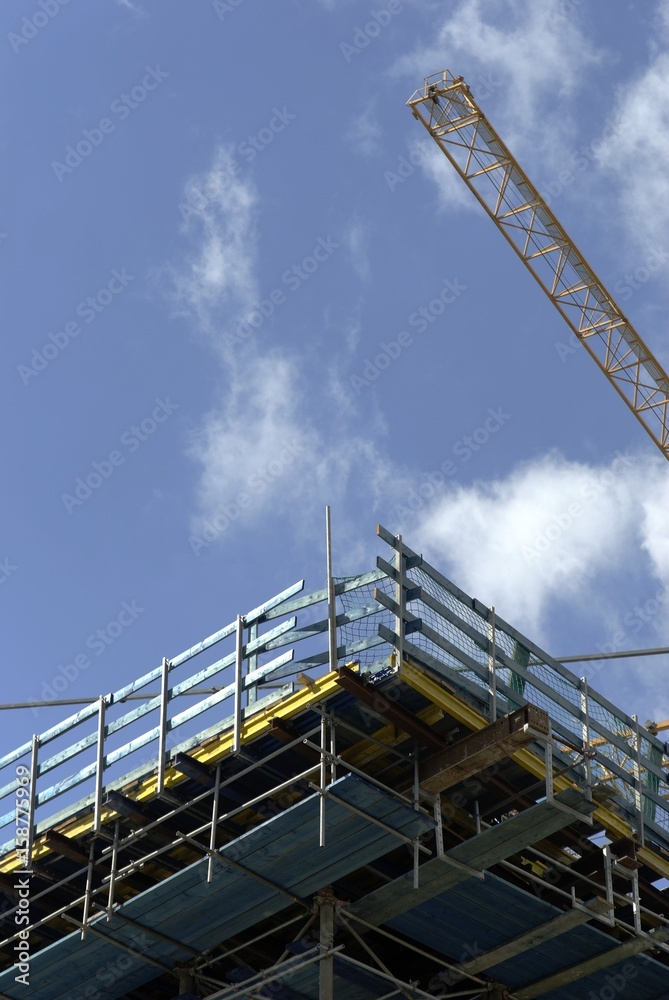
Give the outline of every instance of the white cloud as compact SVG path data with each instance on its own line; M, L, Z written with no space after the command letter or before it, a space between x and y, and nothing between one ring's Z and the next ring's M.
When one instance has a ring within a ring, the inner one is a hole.
M498 609L500 615L528 634L537 637L547 628L556 607L579 609L586 603L604 612L608 598L612 598L611 621L629 608L620 606L620 588L633 565L638 565L641 543L649 556L651 573L664 585L669 585L669 527L666 516L669 481L663 462L628 455L616 458L609 466L596 466L570 461L555 453L514 468L505 479L451 488L418 513L417 522L406 527L407 536L420 538L431 563L449 568L445 571L466 591ZM619 584L615 596L607 590L614 580Z
M359 278L365 282L369 280L371 269L368 248L371 227L359 218L354 217L343 231L343 238L348 254L349 260Z
M340 502L341 509L359 501L374 510L398 472L381 456L367 434L358 435L359 415L344 397L341 377L336 374L336 357L330 367L329 381L321 384L319 401L327 412L320 427L308 406L313 400L305 390L307 359L277 347L261 355L263 331L228 347L230 327L251 310L258 297L257 193L250 180L239 177L229 150L218 149L210 171L187 182L182 203L183 231L192 246L181 263L168 269L177 306L209 339L216 352L222 376L217 402L193 433L190 454L201 470L191 528L195 535L215 521L215 540L228 539L227 524L248 525L271 513L272 521L287 519L298 526L303 537L313 525L321 538L323 505ZM341 235L353 265L363 280L368 276L367 228L355 217ZM348 319L343 339L348 356L358 337L359 315Z
M480 211L478 203L460 177L449 163L441 150L431 138L426 139L414 140L410 148L410 154L415 162L420 162L421 167L428 178L436 185L440 207L445 210L461 209L469 211Z
M201 331L220 334L219 311L224 308L228 320L233 312L241 315L250 309L258 293L255 269L257 247L256 220L258 197L252 181L238 177L239 168L230 149L221 146L216 152L211 168L205 174L190 178L186 184L180 209L184 222L182 227L193 248L179 267L170 269L177 307L184 313L195 319Z
M598 145L597 156L599 166L616 177L620 192L620 206L629 236L637 245L664 244L669 223L669 174L666 166L669 159L669 54L663 52L653 59L647 69L636 79L620 88L612 118L613 134ZM665 5L665 17L669 17Z
M548 97L564 97L573 94L583 83L583 71L602 57L580 30L575 15L559 16L557 6L538 4L533 0L466 0L457 5L436 27L436 43L415 51L399 60L392 71L410 75L418 87L424 76L447 68L456 74L464 73L475 97L477 88L486 95L497 88L507 96L507 106L516 123L522 121L524 130L539 123L539 108ZM433 9L436 19L443 7L436 4ZM447 52L449 65L442 65Z
M559 4L546 5L532 0L465 0L456 4L428 4L431 14L431 41L399 59L390 71L393 77L399 74L407 76L412 87L420 88L424 77L448 69L456 75L463 74L474 98L486 109L490 97L494 104L494 123L508 147L531 164L539 154L542 162L562 162L573 141L574 126L568 101L586 82L588 69L598 64L602 56L580 29L577 7L562 17ZM475 208L474 199L438 150L436 157L424 156L420 166L438 188L440 203L447 208Z
M669 478L665 475L645 497L642 504L643 514L641 525L642 544L649 557L655 576L669 586Z
M293 503L306 486L296 471L317 450L318 437L305 421L300 420L297 413L297 369L293 363L276 353L238 368L221 405L210 413L197 434L192 452L203 468L199 492L199 507L204 517L209 517L221 503L236 502L241 494L246 493L254 500L247 507L257 517L278 490L282 502ZM272 483L278 489L267 490Z
M214 525L216 540L225 541L229 523L240 529L269 515L273 524L289 521L304 539L313 530L318 538L322 533L322 514L325 503L338 505L340 512L340 532L349 530L350 505L361 499L374 510L398 475L391 462L382 457L370 438L347 433L348 413L337 414L334 408L322 428L316 427L304 408L307 398L301 387L305 382L300 361L276 350L271 355L238 364L223 403L211 411L194 437L191 453L202 469L197 492L197 511L190 524L193 535L200 537L209 523Z
M657 11L657 19L659 26L659 36L653 39L652 44L657 45L669 40L669 0L659 0Z

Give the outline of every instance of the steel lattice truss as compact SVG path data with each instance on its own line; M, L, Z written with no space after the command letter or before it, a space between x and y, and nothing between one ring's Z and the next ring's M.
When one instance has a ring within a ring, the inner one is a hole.
M665 455L669 460L669 378L575 245L544 200L480 110L463 80L446 71L426 79L424 87L415 93L408 104L545 291L566 322Z

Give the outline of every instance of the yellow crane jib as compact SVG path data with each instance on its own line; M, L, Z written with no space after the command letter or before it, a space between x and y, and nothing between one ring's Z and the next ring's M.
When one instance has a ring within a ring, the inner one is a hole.
M630 323L494 129L476 103L464 79L447 71L425 78L424 84L407 103L415 117L419 119L562 315L565 321L645 428L665 456L669 460L669 377Z

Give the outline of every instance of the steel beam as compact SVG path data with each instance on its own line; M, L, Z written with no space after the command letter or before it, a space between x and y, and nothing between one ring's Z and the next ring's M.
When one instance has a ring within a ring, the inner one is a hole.
M577 981L655 947L669 940L669 929L659 928L649 933L633 937L626 942L584 961L571 966L543 979L514 991L515 1000L530 1000L566 986Z
M391 702L381 691L368 685L350 668L344 666L339 668L336 680L339 685L371 708L382 717L413 737L419 744L427 746L433 750L444 750L446 742L416 716L395 702Z
M536 741L538 734L549 736L549 723L547 713L531 705L526 705L480 730L468 735L448 748L425 760L420 769L420 785L422 790L434 793L443 791L480 772L495 763L509 756L519 748L529 745Z
M172 767L190 778L196 781L204 786L211 787L214 781L214 776L209 767L200 763L197 759L180 751L172 762Z
M70 859L81 865L87 865L88 861L88 857L83 852L75 841L61 834L54 830L48 830L45 835L43 840L43 844L55 853Z
M319 1000L334 1000L334 961L332 951L334 943L334 918L336 899L330 890L323 890L316 895L315 902L320 916L320 948L323 956L319 964Z
M572 929L608 912L608 903L602 899L596 898L586 904L577 906L539 926L517 936L501 945L471 959L444 973L440 973L430 984L432 988L436 985L451 985L473 974L493 968L502 963L563 934Z

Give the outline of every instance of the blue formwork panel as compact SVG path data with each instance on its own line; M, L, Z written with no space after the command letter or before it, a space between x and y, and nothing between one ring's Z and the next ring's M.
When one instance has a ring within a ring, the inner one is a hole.
M487 872L483 881L473 878L414 908L409 896L405 913L388 921L389 927L457 963L494 948L559 916L563 911ZM538 981L616 947L616 941L589 922L526 951L522 955L486 969L486 974L514 990ZM592 992L599 997L612 989L610 980L620 983L623 976L636 1000L661 1000L669 990L669 969L645 955L637 955L542 996L550 1000L590 1000ZM628 966L634 970L634 975L621 973Z
M30 1000L85 1000L87 987L96 986L96 1000L113 1000L158 976L159 970L148 962L119 948L117 942L146 954L166 967L193 956L189 951L150 935L151 928L201 952L292 904L290 898L256 879L254 873L307 901L323 887L390 852L401 843L395 833L413 838L433 827L432 820L365 781L349 774L329 786L335 798L326 798L326 845L319 848L320 798L316 793L223 847L215 863L212 883L207 883L208 860L204 858L123 904L119 912L146 928L145 932L117 919L96 921L92 928L109 937L109 941L89 932L84 942L78 930L31 957ZM25 1000L25 986L14 982L15 969L0 974L0 992L13 1000ZM247 868L247 873L226 862L226 857ZM349 809L349 805L365 812L365 817ZM373 819L380 821L391 829L381 828Z

